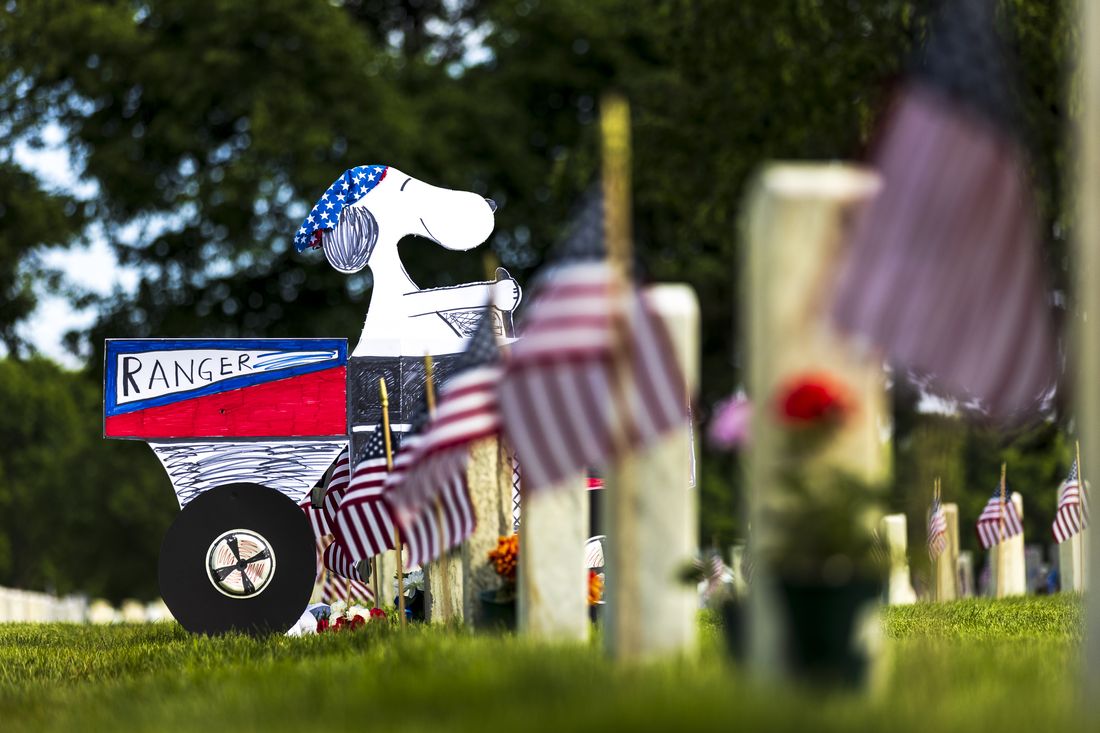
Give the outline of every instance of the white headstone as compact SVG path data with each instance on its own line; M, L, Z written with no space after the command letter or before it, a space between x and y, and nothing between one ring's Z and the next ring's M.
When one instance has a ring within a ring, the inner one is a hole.
M891 514L882 518L882 536L886 544L889 557L888 603L892 605L915 603L917 597L912 586L908 561L907 544L907 523L905 514Z
M606 564L605 649L617 659L635 659L664 655L696 652L698 599L696 590L682 580L683 570L698 551L698 491L691 486L693 450L690 431L685 423L683 429L671 432L645 451L620 460L607 475L602 498L607 525L608 548ZM699 307L694 291L687 285L670 285L651 287L648 294L671 339L676 358L685 378L684 399L695 393L699 366Z
M587 478L581 475L562 483L523 497L523 519L519 550L517 623L519 632L535 638L558 641L585 641L588 637L590 625L587 603L587 572L585 564L584 549L589 527Z
M991 584L996 597L1023 595L1027 594L1025 555L1024 548L1024 533L1022 532L1003 541L992 548L990 557L991 577ZM1010 497L1021 520L1024 518L1022 496L1017 492L1013 492Z

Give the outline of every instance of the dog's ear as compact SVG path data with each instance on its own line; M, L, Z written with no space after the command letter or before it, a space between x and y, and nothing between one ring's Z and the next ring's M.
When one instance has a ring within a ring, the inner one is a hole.
M379 231L378 222L371 212L364 207L346 206L341 212L336 226L330 230L323 230L322 244L326 259L338 271L349 274L357 272L366 266L377 242Z

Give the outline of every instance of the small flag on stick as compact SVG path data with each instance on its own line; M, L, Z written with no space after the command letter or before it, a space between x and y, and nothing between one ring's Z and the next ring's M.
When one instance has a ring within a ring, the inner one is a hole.
M1087 498L1080 479L1077 460L1074 460L1067 477L1058 488L1058 496L1056 513L1052 528L1054 537L1059 544L1080 533L1087 526L1088 515L1087 510Z
M379 426L368 441L363 458L357 465L336 514L335 531L337 539L351 560L358 560L372 557L394 547L394 526L389 509L382 498L387 471L384 428Z
M486 311L465 351L456 364L455 370L440 390L438 404L409 459L409 467L399 489L386 494L409 545L409 564L425 564L458 545L474 531L476 518L466 482L469 447L474 441L496 434L501 427L497 399L497 386L502 371L501 360L494 333L491 313ZM434 387L429 374L428 393L430 401L434 402Z
M984 508L978 520L976 527L980 542L985 550L1005 540L1023 532L1022 524L1014 503L1006 498L1006 491L1003 484L998 486Z
M500 385L501 418L523 469L524 490L536 491L600 465L619 453L645 446L687 421L687 391L667 335L645 298L631 283L620 283L616 269L605 259L603 194L589 193L550 269L542 275L521 332L523 337L513 345Z
M947 526L946 515L943 508L939 480L937 479L931 508L928 521L928 536L927 540L929 555L934 561L943 553L947 546Z

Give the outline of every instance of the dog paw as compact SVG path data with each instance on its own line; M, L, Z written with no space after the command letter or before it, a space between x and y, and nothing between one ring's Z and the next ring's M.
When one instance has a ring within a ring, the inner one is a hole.
M496 281L493 285L493 305L502 311L509 312L513 311L520 301L521 291L519 284L504 271L498 268L498 279L503 274L503 278Z

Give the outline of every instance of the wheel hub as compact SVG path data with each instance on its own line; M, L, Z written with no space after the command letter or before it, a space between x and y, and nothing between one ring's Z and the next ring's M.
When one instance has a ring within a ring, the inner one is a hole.
M268 585L275 573L275 556L270 543L259 533L245 529L235 529L223 533L210 545L206 559L207 576L218 591L232 598L242 599L258 596Z

